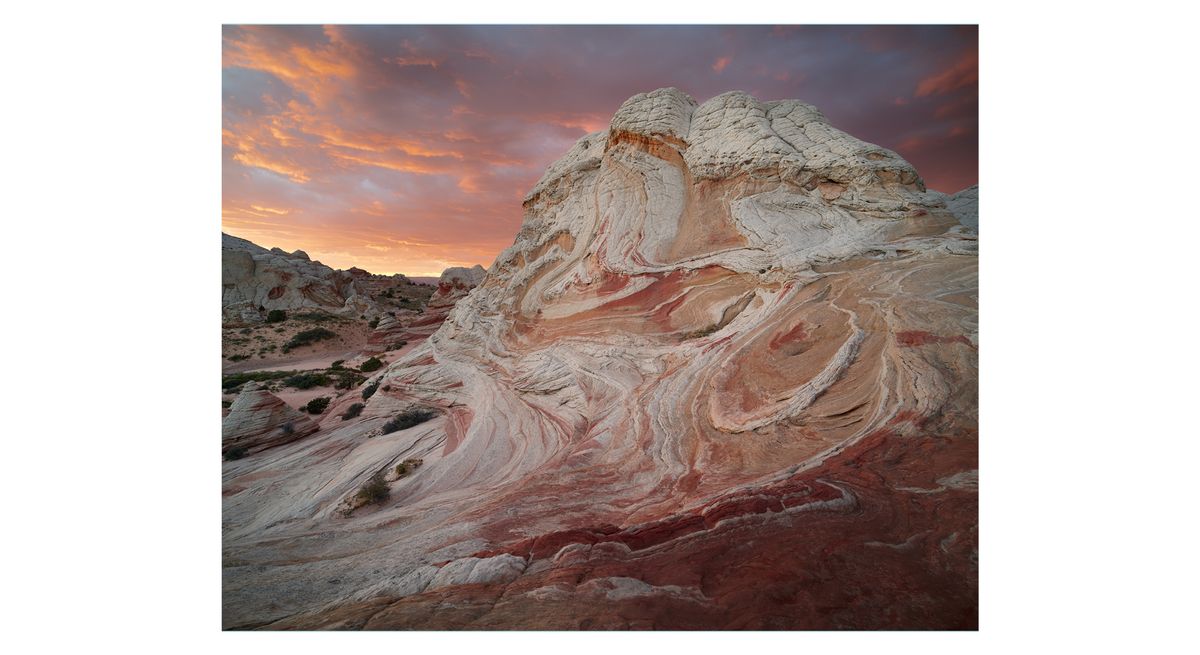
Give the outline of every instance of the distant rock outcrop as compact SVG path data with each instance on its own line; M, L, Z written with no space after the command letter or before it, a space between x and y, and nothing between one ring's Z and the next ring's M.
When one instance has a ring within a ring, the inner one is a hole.
M815 107L795 100L761 101L738 91L699 103L673 87L634 96L621 105L607 130L586 135L546 171L524 200L524 221L515 239L470 292L450 278L441 298L465 292L436 332L372 378L361 414L296 447L266 454L225 480L225 627L485 629L975 629L977 618L978 542L978 247L967 194L929 192L915 169L899 155L835 129ZM410 474L387 479L385 499L345 519L336 509L366 485L414 456L424 464ZM397 421L414 408L433 409L421 423Z
M244 239L222 233L222 309L224 322L255 322L261 320L268 310L318 309L349 316L359 316L377 311L376 304L365 291L364 280L373 276L360 269L340 271L311 260L305 252L298 250L290 254L278 248L266 249Z
M956 216L961 224L973 232L978 232L978 185L974 185L949 196L946 201L947 208Z
M222 451L226 454L236 450L242 455L251 454L300 439L317 431L319 426L307 416L289 406L271 393L258 387L256 382L247 382L222 421Z
M414 343L426 339L436 331L445 320L453 306L483 280L487 271L481 266L477 265L471 268L459 267L448 268L442 273L435 291L422 311L399 311L382 315L375 329L369 337L367 352L381 352L401 342Z

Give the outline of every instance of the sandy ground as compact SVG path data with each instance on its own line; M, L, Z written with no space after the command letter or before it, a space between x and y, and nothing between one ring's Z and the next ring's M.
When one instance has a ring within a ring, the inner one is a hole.
M338 337L295 349L286 355L280 355L278 349L244 361L232 362L223 359L222 374L258 371L318 371L328 369L334 361L343 360L343 368L356 369L370 357L360 352L371 331L365 320L339 323L328 322L321 325L337 333ZM226 352L246 352L247 346L227 343L229 337L253 340L256 344L271 343L282 344L297 332L309 328L314 324L288 321L281 324L267 325L252 329L249 334L244 334L238 329L224 329ZM280 386L274 394L290 406L301 410L311 399L322 397L336 398L348 393L360 393L360 388L336 389L332 386L317 387L303 390ZM414 342L402 348L378 356L386 363L393 362L416 346ZM222 400L231 403L238 394L222 393ZM283 332L276 332L276 327L284 326ZM368 378L372 373L359 373ZM265 339L254 339L261 334Z

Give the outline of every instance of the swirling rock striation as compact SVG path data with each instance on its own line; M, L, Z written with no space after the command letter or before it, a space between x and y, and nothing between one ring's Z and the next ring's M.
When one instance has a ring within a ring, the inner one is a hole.
M630 97L606 131L587 135L549 168L525 199L523 227L476 288L458 302L438 331L377 376L378 389L354 421L325 418L319 435L225 466L225 622L228 627L309 628L759 628L974 628L977 624L977 240L940 193L927 191L917 172L897 154L842 133L811 106L794 100L763 102L737 91L699 103L675 88ZM335 508L371 475L414 456L425 461L415 473L393 480L384 503L341 518ZM392 433L379 429L391 416L414 406L437 410L435 419Z
M241 392L232 404L222 423L222 452L227 453L235 450L245 454L256 453L266 449L298 440L317 431L319 427L306 416L288 405L265 389L259 388L256 382L245 383Z

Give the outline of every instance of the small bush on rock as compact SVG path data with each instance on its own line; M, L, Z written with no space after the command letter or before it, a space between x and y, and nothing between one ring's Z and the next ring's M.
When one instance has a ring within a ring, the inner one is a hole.
M377 379L362 389L362 397L364 401L369 399L377 390L381 381Z
M320 414L324 412L332 400L326 397L321 397L319 398L314 398L307 403L305 407L306 411L311 414Z
M286 311L279 309L275 309L268 312L266 319L266 323L276 323L286 321Z
M365 406L363 403L354 403L343 413L341 417L343 421L354 418L360 415Z
M358 492L357 498L366 503L381 503L390 495L390 490L384 478L384 473L380 471L370 477L362 486Z
M389 420L382 428L382 434L387 434L412 427L419 424L427 421L435 417L436 413L430 410L418 408L414 408L405 411Z
M359 368L363 372L372 372L382 368L384 362L375 357L371 357L371 358L362 363Z
M406 459L395 467L395 472L398 478L404 477L423 464L423 460L419 459Z

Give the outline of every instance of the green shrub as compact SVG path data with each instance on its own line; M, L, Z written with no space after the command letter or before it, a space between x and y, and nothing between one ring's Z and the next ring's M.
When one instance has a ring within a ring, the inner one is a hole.
M379 317L374 317L368 322L368 326L372 329L375 329L378 325L380 320Z
M330 364L330 369L336 370L341 369L344 363L344 360L335 360Z
M290 435L294 434L295 430L293 423L289 422L280 426L280 431L285 435Z
M389 351L396 350L400 349L404 347L408 344L407 340L400 340L390 345L387 349Z
M280 379L295 375L297 372L293 370L291 371L253 371L229 374L223 377L222 388L228 390L232 390L250 381L262 382Z
M333 338L338 335L334 332L322 327L302 331L293 336L282 348L283 352L288 352L292 349L313 344L318 341Z
M365 406L363 403L354 403L343 413L341 417L343 421L354 418L360 415Z
M385 480L383 471L380 471L370 477L360 488L357 494L358 499L367 503L381 503L390 495L390 490Z
M427 421L435 417L437 413L430 410L418 408L414 408L405 411L389 420L382 428L382 434L387 434L406 429Z
M324 412L332 400L326 397L319 397L311 400L306 404L305 409L309 414L320 414Z
M228 361L235 362L242 361L250 358L250 355L240 354L235 354L228 357Z
M331 381L329 377L323 373L307 372L290 376L283 381L283 385L298 389L308 389L320 386L329 386Z
M224 452L223 457L225 461L232 461L240 459L246 456L247 452L245 448L241 447L234 447Z
M285 321L287 317L285 311L280 309L269 310L266 319L266 323L276 323Z
M362 372L373 372L383 367L384 362L374 356L361 364L359 368Z
M333 375L337 377L337 381L334 386L337 389L348 389L356 387L366 380L365 376L360 375L353 371L345 369L336 369L329 372Z
M380 384L381 380L378 379L373 382L365 387L362 391L362 397L364 401L367 400L377 391Z

